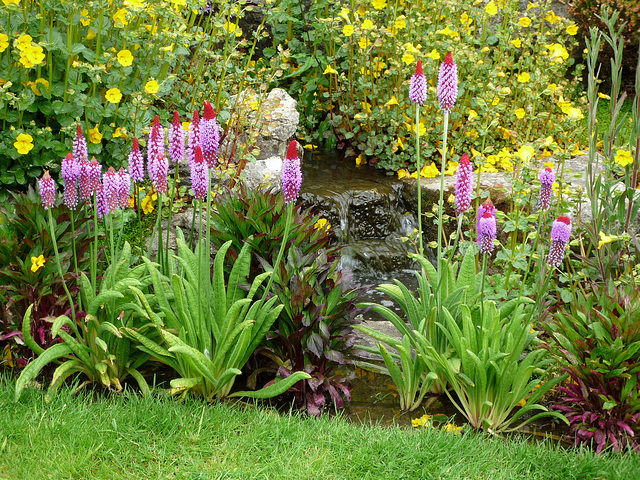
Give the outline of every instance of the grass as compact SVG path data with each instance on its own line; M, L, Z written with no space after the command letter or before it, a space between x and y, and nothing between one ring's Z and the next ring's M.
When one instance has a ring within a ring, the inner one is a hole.
M637 479L640 472L640 455L597 454L587 451L565 449L547 442L532 444L523 439L504 440L468 431L458 436L436 430L423 431L351 424L339 417L314 419L296 414L282 416L269 409L225 403L210 404L191 398L181 401L158 392L148 399L127 393L120 395L98 395L88 392L72 395L70 389L65 389L49 404L44 403L44 392L28 389L18 403L13 402L13 382L3 378L0 382L0 479L138 479L479 479Z

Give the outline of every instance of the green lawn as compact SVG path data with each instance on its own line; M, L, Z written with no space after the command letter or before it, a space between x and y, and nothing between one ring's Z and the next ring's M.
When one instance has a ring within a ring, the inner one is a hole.
M632 453L623 456L615 454L597 455L591 452L569 449L548 443L530 444L525 439L505 440L467 431L458 436L435 430L424 431L352 424L341 418L310 418L296 414L283 416L269 409L225 403L208 404L196 399L181 401L158 392L148 399L133 394L113 395L82 393L74 397L66 389L50 404L44 403L44 392L28 389L18 403L13 403L13 383L5 379L0 382L0 479L364 479L603 479L640 479L640 456Z

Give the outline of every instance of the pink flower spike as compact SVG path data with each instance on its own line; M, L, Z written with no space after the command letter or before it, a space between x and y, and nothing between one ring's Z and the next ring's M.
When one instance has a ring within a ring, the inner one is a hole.
M77 126L76 136L73 142L73 156L75 160L79 163L85 160L89 161L88 160L88 153L86 140L82 133L82 129L80 125Z
M200 122L199 115L196 109L193 114L193 119L189 126L188 147L188 158L190 169L192 164L195 160L195 154L196 148L200 143Z
M70 209L75 209L78 203L78 180L81 169L80 163L75 160L72 153L68 153L61 165L61 175L64 181L64 204Z
M284 163L283 163L281 175L282 187L285 197L285 204L287 204L296 201L301 187L302 179L300 160L297 153L297 143L294 139L289 145Z
M39 188L43 206L47 210L52 207L55 203L56 195L56 190L54 181L51 177L49 171L47 170L39 181Z
M547 262L551 266L558 267L562 263L567 244L571 235L572 227L570 219L563 216L554 221L551 232L551 239L552 241Z
M437 91L442 111L450 112L453 108L458 96L458 82L457 67L453 60L452 54L449 52L446 56L444 62L441 64L438 79Z
M166 193L168 189L168 180L167 180L169 164L165 154L164 143L164 134L161 126L159 122L159 117L156 115L149 140L147 166L149 177L158 193Z
M118 193L119 179L113 167L109 167L108 171L103 175L102 192L103 198L106 205L108 213L112 213L117 209L119 202Z
M169 132L169 144L171 160L175 163L181 163L185 155L185 137L183 128L177 111L174 111L173 116L173 120Z
M553 184L555 181L555 174L551 168L548 167L540 172L539 177L541 184L538 201L538 206L543 212L549 209L552 196L553 188Z
M195 198L201 200L205 200L209 187L209 174L206 162L204 160L201 147L200 145L196 145L195 150L195 156L194 160L191 164L191 180Z
M118 173L118 179L119 179L117 191L118 193L118 198L119 208L126 209L129 205L129 197L131 189L131 180L130 175L127 170L121 167Z
M133 141L132 149L128 158L128 167L130 174L131 180L136 183L142 182L144 179L144 162L142 154L140 151L138 138L134 136Z
M411 77L410 85L409 98L411 102L421 105L426 101L427 95L427 86L426 79L423 73L422 65L420 60L418 60L416 68L416 72Z
M455 197L456 201L456 215L464 214L470 206L472 191L472 168L468 154L463 154L460 161L456 175Z
M220 134L215 113L211 105L208 101L204 101L204 115L202 120L200 123L200 142L204 158L209 168L216 168L217 152L220 141Z

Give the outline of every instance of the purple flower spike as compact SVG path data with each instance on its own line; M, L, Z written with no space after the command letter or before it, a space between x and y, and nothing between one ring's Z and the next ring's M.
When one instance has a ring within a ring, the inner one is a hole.
M120 209L126 209L129 204L129 198L131 187L131 179L130 175L127 170L121 167L118 173L118 177L119 181L117 190L118 192L118 201Z
M217 152L220 141L220 134L215 113L211 105L208 101L204 101L204 115L202 120L200 123L200 142L204 158L207 164L210 169L215 168L217 157Z
M285 205L295 201L298 196L302 181L302 176L300 162L297 152L297 143L294 139L290 144L288 148L285 160L283 164L281 173L282 187L285 197Z
M449 52L446 56L444 61L441 65L439 73L437 91L441 107L446 112L450 112L452 109L457 99L458 93L458 82L457 67L453 60L452 54Z
M204 160L202 150L200 145L196 145L195 150L195 157L190 166L191 170L191 174L192 188L194 192L194 196L196 199L203 200L205 199L209 188L209 173L206 162Z
M142 153L140 152L139 143L138 139L134 136L133 141L132 149L129 155L128 162L128 167L130 175L132 181L138 183L144 181L144 163Z
M541 184L540 192L539 193L538 206L543 212L549 209L552 196L552 188L555 181L555 174L551 168L548 167L541 171L539 177Z
M168 189L168 184L167 179L169 164L165 154L164 143L164 134L161 126L159 122L159 117L156 115L152 129L148 147L148 165L147 165L149 177L158 193L166 193Z
M39 188L43 206L47 210L55 204L56 191L55 184L49 173L48 169L39 181Z
M571 234L572 227L570 219L567 217L558 217L553 224L551 232L551 239L552 241L547 262L551 266L558 267L563 261L565 250Z
M105 190L102 183L99 188L96 192L97 210L97 216L100 221L104 217L110 213L109 210L108 200L105 196Z
M411 77L410 85L409 98L411 102L421 105L426 101L427 95L427 87L426 78L423 73L422 65L420 60L418 60L416 68L416 72Z
M483 206L481 206L478 213L479 217L477 221L477 242L480 246L480 253L491 253L494 249L493 241L496 237L497 233L497 227L496 223L495 208L489 199ZM480 215L480 209L482 209L482 215Z
M103 176L102 193L103 199L108 209L108 213L113 213L117 208L119 203L118 199L119 178L113 167L110 167L106 173Z
M190 167L191 169L191 165L195 160L195 156L196 148L200 143L200 121L197 109L193 114L193 119L189 126L188 149L188 158Z
M90 162L84 159L81 163L81 168L80 183L79 187L80 191L80 202L88 202L95 191L96 193L101 187L101 179L102 167L94 157Z
M78 125L76 135L73 142L73 156L75 160L79 163L85 160L89 161L88 160L88 153L86 140L82 132L82 129L80 125Z
M472 169L469 157L467 154L463 154L460 161L456 175L455 197L456 199L456 215L464 214L468 209L471 203L472 185Z
M177 111L174 111L172 123L169 130L169 147L171 160L175 163L181 163L185 155L185 137L183 128Z
M78 183L77 181L81 170L81 166L73 157L72 153L68 153L61 166L61 175L64 181L64 200L65 206L70 209L75 209L78 204Z

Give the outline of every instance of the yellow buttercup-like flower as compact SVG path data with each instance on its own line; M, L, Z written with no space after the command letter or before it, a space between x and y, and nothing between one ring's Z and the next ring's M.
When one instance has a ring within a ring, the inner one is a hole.
M494 2L490 1L485 7L485 12L491 16L495 16L498 12L498 8Z
M411 53L405 52L401 58L402 62L406 64L406 65L410 65L415 62L415 57Z
M615 236L609 236L604 233L603 231L599 232L600 240L597 248L599 249L604 245L608 243L619 240L619 237Z
M523 27L527 28L531 25L532 21L530 17L525 16L523 17L522 17L518 20L518 24Z
M390 107L394 105L399 105L399 103L396 98L395 95L391 95L393 96L385 103L385 106L389 108Z
M529 81L530 79L531 78L529 73L525 72L522 73L517 75L517 81L521 83L525 83Z
M141 204L141 208L144 214L146 215L152 213L154 209L153 201L151 196L147 195L142 199Z
M403 15L401 15L395 19L394 23L394 27L399 30L401 29L405 29L407 27L405 19L406 17Z
M39 96L43 95L42 94L38 88L38 84L42 84L46 90L47 91L49 91L49 81L43 78L37 78L35 82L28 82L27 84L31 89L35 95Z
M430 162L432 163L430 165L426 165L422 168L420 172L420 176L426 178L433 178L439 175L439 171L434 162Z
M532 159L535 153L535 152L534 148L529 145L523 145L518 149L520 150L516 151L514 155L518 157L526 164Z
M328 64L323 73L324 74L337 74L338 72L329 65Z
M460 36L458 32L454 30L451 30L447 25L445 28L440 30L436 32L437 34L444 35L448 36L452 38L456 38Z
M157 93L159 89L159 85L156 80L150 80L152 81L148 81L145 85L145 92L148 94L155 94Z
M615 162L624 167L633 163L633 158L631 152L626 150L619 149L616 153L614 160Z
M88 26L90 23L89 11L85 8L81 11L80 23L84 26Z
M372 0L372 6L377 10L383 10L385 7L386 9L387 4L386 0Z
M88 130L89 138L90 142L96 144L101 143L102 138L103 136L99 129L99 128L97 124L94 128Z
M577 33L579 29L580 28L576 25L570 25L565 29L566 33L572 36L575 36Z
M29 45L24 49L22 51L20 59L20 63L27 68L31 68L42 63L45 57L42 47Z
M331 224L324 218L320 218L314 225L315 230L320 230L324 229L328 232L331 226Z
M354 29L353 25L348 24L343 26L343 34L348 37L353 35L354 31Z
M20 154L24 155L29 153L34 147L33 142L33 137L28 134L19 134L16 139L13 145Z
M515 114L518 119L523 119L526 113L524 109L522 108L517 108L519 109L515 110Z
M435 49L433 49L430 53L426 55L427 57L437 61L438 60L441 58L440 53Z
M9 46L8 37L6 34L2 33L0 33L0 53L4 51Z
M2 0L2 1L5 6L14 5L18 5L20 0Z
M563 61L569 58L569 54L563 45L556 43L553 44L545 45L545 48L549 50L549 59L556 63L563 63Z
M46 260L42 254L41 254L37 257L31 257L32 266L30 268L31 271L35 273L36 272L45 265L46 261Z
M362 50L366 49L371 43L370 40L369 40L365 38L361 38L358 43L358 44Z
M368 30L374 28L374 25L371 20L367 19L364 19L366 20L362 23L362 27L364 30Z
M124 49L119 52L118 51L117 58L118 62L124 67L127 67L132 65L134 58L130 50L126 49Z
M113 21L117 24L122 24L119 26L124 26L128 25L127 14L127 10L124 8L120 8L114 13L112 17Z
M105 97L108 102L116 104L120 102L122 95L121 91L117 88L112 88L106 91Z
M511 40L510 43L513 45L517 48L521 48L521 41L518 37L518 39Z
M550 23L552 25L561 22L561 18L554 13L553 11L549 10L545 16L544 19Z

